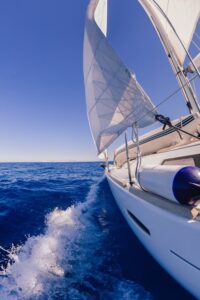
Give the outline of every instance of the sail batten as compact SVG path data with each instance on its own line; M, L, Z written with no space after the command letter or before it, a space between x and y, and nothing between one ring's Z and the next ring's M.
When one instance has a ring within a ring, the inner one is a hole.
M99 153L103 152L120 134L138 120L138 126L143 127L147 126L155 122L155 108L149 97L137 81L135 75L130 72L108 42L106 37L107 25L107 0L90 0L86 17L84 41L84 76L88 117L93 137Z

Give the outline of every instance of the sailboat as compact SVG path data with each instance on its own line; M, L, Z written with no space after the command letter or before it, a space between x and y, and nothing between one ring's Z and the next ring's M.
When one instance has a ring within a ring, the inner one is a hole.
M84 42L83 65L88 118L92 134L99 155L105 158L105 173L111 190L120 210L134 233L151 254L167 272L195 297L200 298L200 188L200 108L192 84L193 78L199 78L200 53L192 57L189 50L200 16L200 0L138 0L146 13L155 29L164 48L165 52L177 80L188 110L189 114L179 119L171 121L169 117L159 113L158 107L154 105L149 96L137 80L135 74L130 71L110 44L107 38L107 0L90 0L86 15ZM125 143L114 152L113 164L108 163L107 148L123 133L125 133ZM139 129L146 127L158 121L162 126L153 130L142 136L139 136ZM130 127L133 134L132 140L128 141L126 131Z

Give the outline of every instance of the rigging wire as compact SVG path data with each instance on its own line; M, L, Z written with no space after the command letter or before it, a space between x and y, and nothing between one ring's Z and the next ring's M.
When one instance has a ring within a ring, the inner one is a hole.
M200 37L196 31L194 34L197 38L199 41L200 39ZM200 24L196 25L199 26L199 25Z
M127 133L125 130L125 140L126 154L127 162L127 166L129 181L130 186L132 186L133 183L131 173L130 161L129 154L129 150L127 137Z
M139 179L139 173L141 165L141 156L140 145L139 138L138 127L137 123L134 123L132 127L132 140L135 144L136 143L137 154L136 163L135 173L135 177L139 186L141 187ZM135 137L135 142L133 139L133 133Z
M165 98L153 108L153 109L146 113L133 124L132 129L132 140L135 144L136 142L137 150L137 162L135 174L138 184L139 183L138 178L139 180L138 175L141 164L141 155L140 148L138 131L138 127L134 125L136 124L147 115L151 113L157 109L160 106L169 100L184 88L184 86L191 82L198 77L198 74L196 74L190 79L189 79L187 83L175 90L175 91ZM181 129L171 124L169 117L170 126L177 130L177 134L180 131L191 136L195 138L200 139L200 137L198 136L194 136L194 135L189 133L181 128ZM133 133L135 134L136 140L133 139ZM155 119L158 121L156 117L156 115L155 114ZM168 123L167 125L169 125Z
M195 94L198 99L197 95L197 91L195 83L195 81L192 81L192 86Z
M163 127L163 131L167 125L170 129L171 127L175 129L179 134L179 135L181 138L182 139L181 135L180 134L180 132L182 132L192 137L200 140L199 134L198 136L196 136L186 131L181 128L178 127L172 124L170 118L168 117L166 117L162 115L157 114L155 117L156 120L160 122L160 123L164 125Z
M192 39L192 44L196 47L199 52L200 50L200 48L197 43L193 40Z
M154 111L160 106L169 100L181 91L187 84L191 82L198 77L198 74L195 74L192 78L188 80L189 81L177 89L175 91L165 98L159 103L151 110L143 115L142 117L137 120L136 119L136 123L137 123L141 120L147 115L153 112Z

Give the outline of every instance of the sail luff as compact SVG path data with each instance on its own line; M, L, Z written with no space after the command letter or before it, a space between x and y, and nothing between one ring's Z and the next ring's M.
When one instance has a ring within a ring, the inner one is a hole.
M87 107L87 112L91 130L95 142L99 153L103 151L125 130L138 120L138 126L143 127L147 126L155 122L155 117L156 111L148 96L144 91L137 81L135 75L131 73L111 46L106 39L107 19L107 0L90 0L86 17L84 41L84 76Z

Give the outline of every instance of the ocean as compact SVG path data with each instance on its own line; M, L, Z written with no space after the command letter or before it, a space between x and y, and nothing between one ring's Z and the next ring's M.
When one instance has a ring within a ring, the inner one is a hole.
M1 163L0 169L0 300L8 299L17 300L37 299L42 300L50 299L61 300L114 300L157 299L194 299L169 276L154 260L142 246L126 223L116 205L99 163Z

